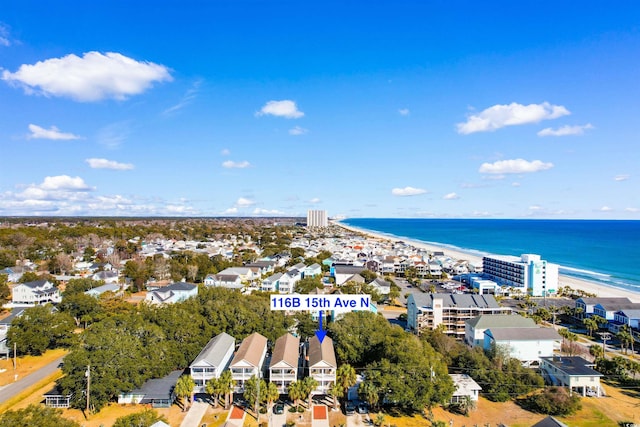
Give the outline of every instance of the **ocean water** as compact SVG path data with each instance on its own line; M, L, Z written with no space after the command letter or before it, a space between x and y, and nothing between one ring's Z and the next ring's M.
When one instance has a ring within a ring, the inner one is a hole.
M640 221L616 220L518 220L496 219L406 219L351 218L340 221L346 225L365 230L380 232L399 239L411 239L446 247L477 255L493 254L518 256L525 253L539 254L543 259L559 265L561 274L595 282L604 285L617 287L640 293Z

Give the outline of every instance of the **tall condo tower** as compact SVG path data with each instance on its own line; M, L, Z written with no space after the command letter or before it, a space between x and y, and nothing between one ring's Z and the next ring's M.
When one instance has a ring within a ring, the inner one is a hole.
M307 215L307 227L312 228L317 228L328 227L328 219L326 210L308 210Z

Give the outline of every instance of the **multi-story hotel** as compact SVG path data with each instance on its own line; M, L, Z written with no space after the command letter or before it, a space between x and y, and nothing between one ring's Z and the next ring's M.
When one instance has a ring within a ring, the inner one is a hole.
M328 227L328 219L326 210L308 210L307 215L307 227L312 228L321 228Z
M487 256L483 257L483 276L495 282L500 287L514 288L532 296L545 296L556 292L558 284L558 266L541 259L539 255L531 254L522 254L520 258L513 256Z

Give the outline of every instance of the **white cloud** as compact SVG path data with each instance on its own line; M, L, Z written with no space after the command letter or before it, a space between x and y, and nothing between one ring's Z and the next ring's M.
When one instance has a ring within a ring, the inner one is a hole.
M401 188L393 188L391 193L395 196L413 196L427 193L427 190L408 186L407 187Z
M559 136L580 135L584 134L585 130L592 129L595 127L589 123L585 125L576 125L574 126L566 125L559 128L558 129L548 128L543 129L536 134L541 137L550 136Z
M230 155L231 154L230 150L225 148L221 150L221 155L226 156Z
M602 212L610 212L614 210L611 207L607 206L602 206L599 210Z
M245 208L245 207L249 207L255 204L256 202L252 200L246 198L240 197L236 202L236 207Z
M97 133L96 138L100 144L105 146L110 149L114 149L120 146L129 136L131 132L130 128L130 124L127 120L120 122L113 123L102 128Z
M640 209L631 207L629 207L625 208L626 213L627 212L634 213L640 212Z
M234 161L229 160L224 162L223 161L222 166L225 168L229 168L229 169L233 168L237 168L241 169L250 167L251 166L249 162L247 161L236 162Z
M537 123L543 120L553 119L571 114L564 106L551 105L547 101L540 104L534 104L524 105L516 103L512 103L507 105L495 105L486 109L479 113L468 117L466 122L457 124L457 131L461 134L469 134L477 132L493 131L506 126L521 125L526 124Z
M277 210L270 210L258 208L257 208L253 210L253 215L270 216L279 216L284 215L284 212Z
M302 135L308 133L308 130L299 126L296 126L288 131L290 135L299 136L297 135Z
M85 160L91 168L98 169L124 170L129 170L134 169L134 165L129 163L121 163L116 161L99 158L90 158Z
M630 177L630 175L625 174L621 174L614 177L614 180L619 182L621 181L625 181L629 179Z
M299 118L304 116L303 112L299 111L295 102L290 100L284 100L280 101L269 101L262 107L260 111L255 114L258 116L267 115L271 115L279 117L290 118Z
M146 61L137 61L118 53L110 52L103 54L99 52L89 52L80 57L72 54L59 58L53 58L38 62L32 65L24 64L14 73L4 70L1 79L24 88L26 94L41 94L46 96L67 97L82 102L97 101L110 98L119 100L123 100L130 96L139 94L151 87L154 82L171 81L172 78L167 67Z
M189 105L196 98L199 91L199 87L202 85L202 80L196 80L193 84L185 93L179 101L174 105L163 111L163 115L167 116L180 110Z
M71 133L61 132L57 127L51 126L48 130L34 124L29 124L28 127L31 133L27 137L30 139L38 139L61 140L73 140L80 139L80 137Z
M321 202L321 199L319 198L312 198L312 199L308 201L313 204L317 204Z
M522 159L515 159L511 160L503 160L492 163L483 163L479 169L479 173L496 174L506 174L529 173L551 169L554 165L551 163L546 163L539 160L529 161Z
M403 116L407 116L410 115L410 110L407 108L403 108L398 110L398 113Z
M0 46L4 46L7 47L11 45L9 31L8 27L1 23L0 24Z
M455 200L460 198L460 197L457 193L453 192L446 194L443 198L443 199L448 200Z
M89 191L93 189L87 185L81 177L71 177L67 175L62 175L58 176L47 176L39 187L45 190L53 190L76 191Z
M518 182L514 182L510 185L512 185L512 187L520 187L521 185L522 184Z
M238 208L234 207L227 209L222 213L225 215L234 215L238 213Z

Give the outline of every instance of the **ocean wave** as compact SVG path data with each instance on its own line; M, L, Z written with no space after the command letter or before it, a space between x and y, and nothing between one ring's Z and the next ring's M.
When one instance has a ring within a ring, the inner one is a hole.
M583 269L568 267L560 265L559 266L559 271L562 272L580 274L588 276L593 276L606 278L610 278L613 277L609 274L602 273Z

